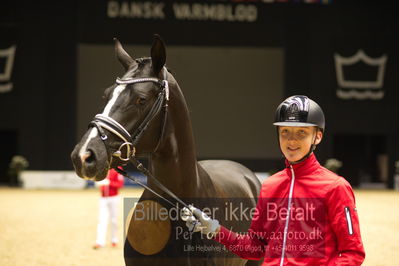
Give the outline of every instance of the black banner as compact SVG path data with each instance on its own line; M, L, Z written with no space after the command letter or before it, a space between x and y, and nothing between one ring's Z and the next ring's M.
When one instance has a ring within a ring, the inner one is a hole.
M137 44L147 44L152 34L157 33L163 36L168 36L168 43L182 45L186 44L193 45L256 45L281 46L281 18L283 14L280 6L265 5L258 3L234 3L229 1L127 1L107 0L109 1L85 1L79 4L79 41L86 43L110 42L115 35L125 42Z

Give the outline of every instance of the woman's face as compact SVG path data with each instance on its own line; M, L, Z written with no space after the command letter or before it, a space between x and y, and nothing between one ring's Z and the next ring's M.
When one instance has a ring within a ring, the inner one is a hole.
M286 159L290 162L295 162L301 160L305 156L306 156L310 149L312 144L319 144L322 138L322 132L315 127L292 127L280 126L278 130L279 134L280 148Z

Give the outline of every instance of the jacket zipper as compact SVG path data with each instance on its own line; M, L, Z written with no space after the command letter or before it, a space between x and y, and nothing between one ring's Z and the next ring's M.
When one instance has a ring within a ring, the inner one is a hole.
M281 253L280 266L282 266L284 262L285 257L286 245L288 230L289 223L290 219L291 207L293 191L295 179L295 174L292 165L290 165L290 168L292 175L289 193L287 210L288 214L287 213L287 218L285 223L283 241L282 251Z

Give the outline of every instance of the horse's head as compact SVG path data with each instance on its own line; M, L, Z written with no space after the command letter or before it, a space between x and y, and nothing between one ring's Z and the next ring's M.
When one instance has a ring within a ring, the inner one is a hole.
M115 46L116 56L126 71L122 78L116 80L115 84L105 90L104 97L107 102L102 113L97 115L91 123L89 129L73 150L71 158L77 174L82 178L99 181L105 178L109 168L125 164L134 153L145 154L154 151L159 143L163 128L164 113L162 109L168 99L169 90L166 79L167 71L164 66L166 59L165 45L158 35L155 35L151 51L151 58L134 59L124 50L119 41L115 38Z

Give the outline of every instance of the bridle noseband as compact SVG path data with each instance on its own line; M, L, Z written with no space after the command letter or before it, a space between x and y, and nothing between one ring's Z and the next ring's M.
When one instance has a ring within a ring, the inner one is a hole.
M135 148L140 138L154 117L159 113L163 106L167 107L167 103L169 100L169 88L167 78L167 71L164 67L164 79L162 80L155 78L130 78L124 79L116 78L116 84L121 85L127 85L141 83L151 82L159 85L160 91L156 100L152 107L144 119L137 128L132 135L119 123L111 117L101 114L97 114L93 120L89 123L89 127L95 127L99 130L100 137L104 142L108 138L103 129L107 130L122 140L122 142L117 151L111 155L118 158L124 162L128 162L131 158L135 156ZM159 141L161 141L166 121L166 109L165 111L164 124L162 128L161 137ZM122 150L126 146L126 153L123 157ZM163 105L164 101L166 105Z

